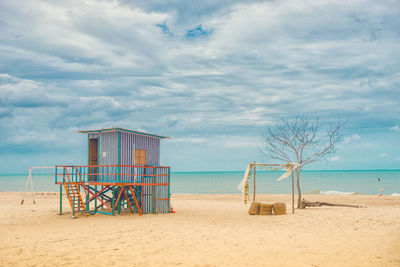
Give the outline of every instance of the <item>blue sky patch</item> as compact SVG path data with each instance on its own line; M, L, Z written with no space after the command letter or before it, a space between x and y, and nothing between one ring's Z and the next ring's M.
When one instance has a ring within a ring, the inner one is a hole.
M205 37L211 34L212 32L212 30L207 30L203 29L202 25L201 24L196 27L187 31L186 33L186 37L190 38L201 37Z

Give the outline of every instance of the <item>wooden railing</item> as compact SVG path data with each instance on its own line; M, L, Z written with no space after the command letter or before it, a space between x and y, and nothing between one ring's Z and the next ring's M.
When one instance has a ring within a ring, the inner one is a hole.
M67 182L82 183L133 183L139 185L144 185L157 184L157 185L169 183L170 167L162 166L154 166L140 165L136 166L132 165L109 165L73 166L59 165L55 167L55 183L63 183Z

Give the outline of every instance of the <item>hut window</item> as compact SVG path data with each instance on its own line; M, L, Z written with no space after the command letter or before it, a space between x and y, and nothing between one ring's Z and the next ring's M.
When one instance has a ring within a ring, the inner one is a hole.
M146 165L146 150L142 149L135 149L134 156L134 161L135 165Z

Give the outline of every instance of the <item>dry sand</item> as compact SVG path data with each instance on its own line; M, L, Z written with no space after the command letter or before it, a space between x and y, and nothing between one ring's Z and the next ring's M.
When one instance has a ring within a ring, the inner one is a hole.
M354 196L334 196L312 195L305 196L306 200L366 205L367 208L326 207L297 210L294 215L270 216L249 216L247 212L248 206L241 204L241 195L173 195L172 202L177 214L145 215L141 216L128 214L113 216L102 215L82 216L76 219L71 219L70 213L58 216L58 195L37 195L37 204L33 205L29 197L23 205L19 205L22 193L0 193L0 266L56 266L69 265L93 266L108 265L133 266L167 266L171 265L194 266L400 266L400 197L390 196L381 197L360 195ZM290 195L260 195L257 200L267 202L284 201L289 207ZM64 211L69 212L68 203L64 200Z

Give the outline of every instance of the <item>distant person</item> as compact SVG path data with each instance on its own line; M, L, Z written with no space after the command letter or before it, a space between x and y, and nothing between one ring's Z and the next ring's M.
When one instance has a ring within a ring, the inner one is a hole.
M379 196L383 196L383 191L384 191L383 187L381 183L381 179L379 177L378 179L378 184L379 192L380 192Z

